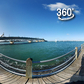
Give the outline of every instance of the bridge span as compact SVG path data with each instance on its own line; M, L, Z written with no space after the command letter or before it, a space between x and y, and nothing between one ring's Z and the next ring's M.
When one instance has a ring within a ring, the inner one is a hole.
M25 61L19 60L12 58L9 57L2 54L0 54L0 83L5 84L64 84L68 82L73 82L77 81L81 80L79 81L84 81L84 64L83 66L84 62L84 44L80 46L82 47L80 48L81 47L77 48L77 47L73 50L68 53L66 53L66 54L59 57L48 60L38 61L34 61L30 58ZM50 61L54 61L55 59L56 63L56 64L51 66L51 65L47 67L47 66L42 69L41 68L35 69L33 69L33 64L46 63L50 62L53 63ZM19 64L20 61L22 66L19 66L20 62ZM59 59L61 62L59 63L58 64ZM21 67L24 66L23 63L24 65L25 63L25 67ZM62 58L64 60L62 61L61 60Z
M27 41L28 43L35 42L44 42L48 41L42 38L37 38L25 37L0 37L0 40L5 40L3 41L8 42L9 40L10 44L14 44L14 42L22 42Z
M27 39L31 40L29 39L34 40L46 40L42 38L37 38L25 37L0 37L0 40L4 40L13 39L26 39L29 40Z

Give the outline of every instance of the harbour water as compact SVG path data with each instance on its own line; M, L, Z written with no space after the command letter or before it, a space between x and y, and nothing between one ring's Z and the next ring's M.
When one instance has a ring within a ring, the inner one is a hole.
M84 43L84 41L63 41L65 42L61 41L56 42L52 41L53 42L39 42L35 43L21 44L7 45L0 45L0 53L4 54L5 55L16 59L25 60L28 58L32 58L34 62L35 61L39 61L46 60L57 57L61 55L65 54L70 51L74 49L76 48L74 47L77 47L82 46L80 45Z

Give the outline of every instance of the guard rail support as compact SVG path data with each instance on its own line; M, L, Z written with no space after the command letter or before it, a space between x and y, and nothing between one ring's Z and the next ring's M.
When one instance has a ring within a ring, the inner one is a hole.
M75 47L75 57L77 60L78 54L78 47Z
M26 61L26 78L32 78L32 58L28 58Z

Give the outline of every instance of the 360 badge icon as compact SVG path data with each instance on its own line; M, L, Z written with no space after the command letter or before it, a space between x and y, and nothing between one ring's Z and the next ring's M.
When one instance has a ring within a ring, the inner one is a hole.
M74 8L62 8L64 9L58 8L57 11L58 11L57 15L59 20L69 20L73 18L74 18L75 15L73 14ZM64 18L62 18L63 15ZM68 16L68 17L67 18L67 16Z

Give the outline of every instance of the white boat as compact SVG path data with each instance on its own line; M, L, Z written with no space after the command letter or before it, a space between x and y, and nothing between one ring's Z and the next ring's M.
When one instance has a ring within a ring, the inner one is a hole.
M57 39L54 41L57 42Z

